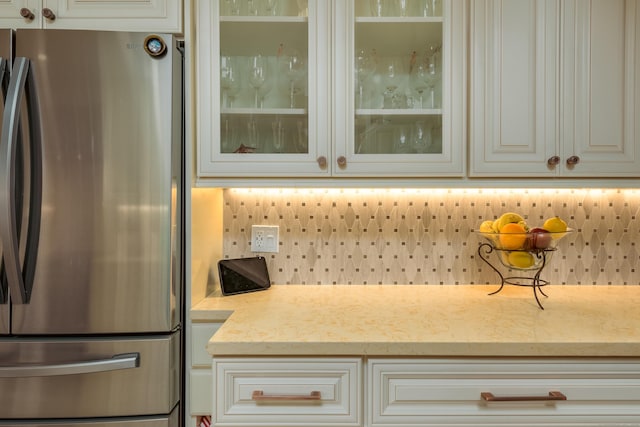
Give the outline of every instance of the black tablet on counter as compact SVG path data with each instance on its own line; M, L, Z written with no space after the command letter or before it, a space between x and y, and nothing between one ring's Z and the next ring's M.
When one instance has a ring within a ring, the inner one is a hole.
M230 295L265 290L269 288L271 284L265 258L258 255L258 257L231 259L219 260L218 267L221 290L223 295Z

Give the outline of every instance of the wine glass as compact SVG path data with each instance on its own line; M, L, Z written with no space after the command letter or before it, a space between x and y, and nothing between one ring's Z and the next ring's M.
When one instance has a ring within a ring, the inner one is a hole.
M431 130L424 121L417 121L414 126L412 138L412 142L413 150L417 153L428 153L431 145Z
M267 16L276 16L279 14L280 4L280 0L265 0L265 11Z
M411 145L410 136L407 127L403 125L399 125L394 129L394 133L393 154L405 154L411 152Z
M297 1L298 11L298 16L303 17L307 17L308 15L308 0L295 0Z
M397 14L401 17L405 17L408 16L408 3L407 5L408 0L396 0L396 10Z
M225 0L225 7L223 13L224 15L239 16L241 12L240 10L241 8L241 0Z
M259 91L264 87L268 77L268 63L267 58L259 54L249 58L249 83L254 88L255 92L254 106L258 108L262 106L262 98Z
M290 101L290 108L295 108L295 96L297 92L296 84L302 80L306 72L306 67L305 58L296 50L288 50L282 57L283 71L288 81L288 85Z
M246 0L247 8L247 14L250 16L256 16L260 15L259 10L258 0Z
M382 77L384 88L383 97L384 95L384 102L383 104L384 108L395 108L397 103L396 97L396 93L402 81L404 73L404 67L400 58L394 57L388 60L385 64Z
M240 78L235 59L229 56L221 56L220 61L220 83L222 91L221 107L233 107L233 101L240 89Z
M424 108L424 92L430 88L431 82L431 76L429 66L422 63L417 65L413 72L411 73L410 78L411 87L418 93L419 97L419 104L420 108Z
M364 92L365 84L374 73L375 71L375 63L372 57L363 49L359 49L355 58L355 71L358 88L357 108L363 108L364 100Z

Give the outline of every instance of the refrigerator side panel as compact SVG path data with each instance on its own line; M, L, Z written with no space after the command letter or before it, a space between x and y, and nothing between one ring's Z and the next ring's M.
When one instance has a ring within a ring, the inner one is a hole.
M175 385L179 381L180 359L180 331L169 335L106 339L48 340L0 339L0 402L0 419L22 419L89 418L133 416L166 416L178 405L179 393Z
M35 78L42 131L42 218L33 291L29 304L16 304L13 308L12 330L13 334L89 334L170 331L179 325L180 289L176 249L178 245L176 205L181 196L177 195L176 172L172 165L172 144L181 143L173 138L176 125L174 109L182 106L173 89L180 81L173 64L181 59L170 36L162 36L167 45L167 53L156 58L144 51L146 33L17 30L16 57L29 57Z

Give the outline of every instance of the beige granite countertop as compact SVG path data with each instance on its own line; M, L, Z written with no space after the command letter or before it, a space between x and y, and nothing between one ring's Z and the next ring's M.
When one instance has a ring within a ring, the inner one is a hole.
M193 321L226 321L210 340L206 349L214 356L233 355L258 356L277 355L368 356L640 356L640 286L547 286L543 288L548 298L540 297L545 310L537 307L531 287L506 286L499 294L488 296L497 286L475 285L276 285L265 291L232 296L213 296L205 299L190 310Z

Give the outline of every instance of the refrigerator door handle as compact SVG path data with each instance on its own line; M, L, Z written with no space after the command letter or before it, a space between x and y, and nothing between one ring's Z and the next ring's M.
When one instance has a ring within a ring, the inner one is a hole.
M3 250L5 270L13 303L24 304L29 302L35 269L35 260L39 235L42 191L41 174L41 145L39 117L35 113L36 96L33 76L29 69L31 64L27 58L16 58L12 72L2 122L2 132L0 136L0 236ZM16 155L20 132L20 114L23 96L27 93L27 103L29 118L31 187L29 193L29 221L27 235L24 271L21 265L19 247L18 222L16 206Z
M53 376L85 374L137 368L140 366L140 353L126 353L115 355L111 358L79 362L73 362L61 364L43 365L32 365L0 366L0 378L46 377Z

